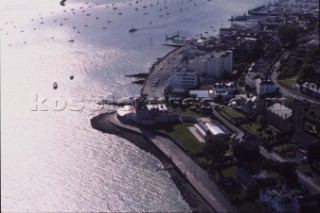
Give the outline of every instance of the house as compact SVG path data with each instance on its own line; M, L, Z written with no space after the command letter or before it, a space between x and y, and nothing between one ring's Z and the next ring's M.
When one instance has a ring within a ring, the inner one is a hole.
M283 131L288 132L291 130L292 126L292 110L281 104L277 103L274 104L267 108L266 113L266 117L268 122L275 126L279 129Z
M239 184L241 184L244 189L251 193L257 193L260 188L268 187L276 185L276 180L274 179L272 174L265 171L260 172L257 174L253 174L249 172L249 171L242 167L238 169L237 176L237 180Z
M263 80L259 83L258 84L256 88L256 92L258 96L261 96L275 93L277 89L276 85L271 81L269 80Z
M245 77L245 82L248 87L252 89L256 89L257 85L260 84L261 80L264 76L262 73L258 72L248 72Z
M139 97L134 99L134 103L133 108L135 108L130 110L130 116L131 120L139 124L148 125L153 125L159 123L161 123L174 122L179 120L179 113L169 112L165 104L149 104L148 101L144 98ZM121 107L117 112L117 116L121 119L124 118L125 113L122 113Z
M228 82L224 83L215 83L213 86L213 87L217 94L224 93L233 94L235 90L235 87L233 82Z
M191 90L189 91L189 95L194 98L199 99L199 100L205 98L212 98L216 97L216 91L211 89L207 90Z
M316 98L320 99L320 85L314 84L316 83L311 83L305 82L304 84L298 87L298 90L302 93L310 96Z
M315 212L319 212L320 208L320 194L314 195L309 195L305 196L302 192L296 190L292 190L286 187L280 186L275 186L277 187L268 188L260 190L259 197L259 201L265 206L268 211L278 213L290 213Z
M229 105L233 108L235 108L247 115L250 116L254 116L258 114L263 112L265 108L265 100L257 96L251 96L249 97L245 95L237 95L237 96L229 101Z

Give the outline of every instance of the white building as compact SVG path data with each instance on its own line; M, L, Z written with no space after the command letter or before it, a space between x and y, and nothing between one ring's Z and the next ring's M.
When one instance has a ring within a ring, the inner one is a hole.
M258 96L262 96L263 95L275 93L277 88L275 84L272 81L268 80L264 80L262 81L257 85L256 90Z
M196 130L197 133L205 140L209 139L209 137L219 137L225 139L229 138L228 137L227 133L221 128L216 124L212 122L204 121L200 119L199 118L198 123L197 122L194 126Z
M194 98L200 99L207 98L212 98L216 97L216 92L213 90L190 90L189 93L190 96Z
M313 83L311 83L305 82L302 86L298 86L298 90L303 93L313 97L316 98L320 98L320 88L317 84Z
M168 86L175 88L192 89L197 87L198 85L198 81L197 72L193 70L189 70L185 68L180 68L175 71L175 72L168 80Z
M250 87L252 89L256 89L259 84L261 83L261 79L263 76L261 73L257 72L248 72L245 77L245 81L246 85Z
M119 108L117 111L117 116L120 120L129 121L133 121L139 124L148 125L153 125L159 123L165 123L174 122L178 121L179 117L178 113L168 111L168 110L165 104L151 104L144 98L135 98L133 106L124 106L123 108Z
M233 55L232 51L226 51L224 52L215 52L204 55L202 55L198 56L191 60L189 60L189 68L195 70L197 70L199 75L202 76L207 76L217 78L221 78L225 75L223 74L232 73L232 65Z
M235 89L234 83L232 82L228 82L226 83L216 83L213 85L214 89L215 90L217 94L226 93L231 94L229 93L234 93Z

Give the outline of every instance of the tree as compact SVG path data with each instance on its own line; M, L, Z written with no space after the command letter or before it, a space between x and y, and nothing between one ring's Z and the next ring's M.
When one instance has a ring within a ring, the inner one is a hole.
M315 161L318 162L320 161L320 154L319 156L320 150L320 141L317 141L313 143L308 146L307 154L308 162L311 165L309 166L313 166L313 165Z
M259 157L259 152L257 152L251 149L251 150L246 147L243 143L239 143L233 146L233 151L234 157L238 159L238 161L245 162L250 162L258 159Z
M210 157L211 155L214 161L214 164L219 163L220 163L223 158L225 152L227 148L225 142L226 139L218 137L212 136L208 139L206 152Z
M277 33L278 37L282 43L283 45L283 46L287 44L292 45L290 44L295 44L299 32L299 28L296 26L292 24L284 24L279 27Z
M267 123L267 122L264 116L262 115L258 115L257 118L257 123L262 127L266 127Z

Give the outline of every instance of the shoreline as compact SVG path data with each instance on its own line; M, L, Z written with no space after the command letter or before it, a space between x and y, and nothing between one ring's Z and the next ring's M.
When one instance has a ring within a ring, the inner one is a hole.
M125 131L115 126L109 122L106 122L106 117L113 113L104 113L90 119L91 124L92 128L93 128L104 133L115 135L125 139L139 148L153 155L164 165L168 164L173 165L173 168L166 170L170 175L171 180L173 181L185 201L189 206L192 212L216 212L201 196L191 185L188 181L178 169L166 155L159 150L157 148L153 143L148 143L148 138L133 132ZM140 139L143 138L143 140Z

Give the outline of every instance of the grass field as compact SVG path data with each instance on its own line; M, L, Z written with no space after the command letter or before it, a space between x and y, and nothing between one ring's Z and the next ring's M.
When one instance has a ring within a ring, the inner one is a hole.
M246 116L241 113L235 110L228 106L224 106L222 110L223 111L219 111L222 113L233 119L244 119L245 117Z
M168 134L179 143L182 148L187 151L193 154L195 154L203 152L205 144L199 142L187 128L193 125L192 123L179 123L175 125L174 125L169 128L161 128L157 130L164 132Z
M297 76L295 76L295 77L283 80L278 80L278 82L284 86L289 88L291 89L295 89L295 86L297 82Z
M247 124L242 124L241 127L250 133L256 136L263 141L267 141L268 139L269 138L276 135L277 134L281 132L281 131L276 128L275 127L271 125L267 125L267 127L263 128L258 124L256 123L245 123ZM270 140L269 143L271 142Z

